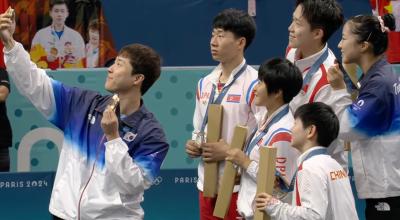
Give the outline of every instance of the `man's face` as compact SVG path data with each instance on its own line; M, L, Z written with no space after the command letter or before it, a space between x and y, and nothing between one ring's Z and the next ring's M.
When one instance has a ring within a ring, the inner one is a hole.
M215 28L214 30L213 28L212 36L210 42L211 54L213 59L220 62L226 62L231 60L232 59L240 53L242 49L240 45L240 38L236 38L234 34L232 32L228 31L224 31L223 29L219 28Z
M309 129L304 128L303 125L302 121L298 118L296 118L294 122L293 126L291 130L292 132L292 139L291 143L293 147L300 150L305 143L307 139L307 130Z
M62 25L64 25L67 18L69 14L68 11L67 5L65 4L56 4L58 5L54 5L52 9L50 11L50 16L52 19L53 24Z
M133 69L130 63L130 61L127 57L119 55L116 59L114 64L110 67L109 66L107 78L105 84L105 89L110 92L115 93L122 93L131 90L134 84L135 76L136 75L132 75L132 71Z
M289 34L289 47L294 48L306 48L313 44L313 37L311 27L309 23L303 15L303 7L300 3L300 5L298 5L293 14L292 22L288 28Z

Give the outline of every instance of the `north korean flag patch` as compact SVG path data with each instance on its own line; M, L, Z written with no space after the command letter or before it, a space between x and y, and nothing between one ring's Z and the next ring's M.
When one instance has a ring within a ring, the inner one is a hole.
M227 102L238 103L240 103L241 95L229 94L227 97Z

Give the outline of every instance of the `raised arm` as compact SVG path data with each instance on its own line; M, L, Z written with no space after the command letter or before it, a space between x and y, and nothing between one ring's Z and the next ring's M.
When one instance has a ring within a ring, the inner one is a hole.
M54 113L54 96L51 83L51 79L47 76L44 70L38 68L35 64L30 61L30 57L21 44L17 42L15 42L12 36L15 28L15 23L14 16L11 16L7 11L0 15L0 37L4 45L4 58L8 73L13 80L20 93L27 97L46 118L51 118Z

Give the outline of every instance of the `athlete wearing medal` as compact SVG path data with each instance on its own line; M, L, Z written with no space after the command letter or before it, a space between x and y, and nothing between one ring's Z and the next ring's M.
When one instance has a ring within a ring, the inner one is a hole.
M221 63L208 75L199 81L196 94L196 105L193 120L194 130L192 140L189 140L186 145L186 151L190 157L202 157L198 167L198 172L199 178L197 183L197 187L199 191L200 211L200 219L218 219L213 214L216 198L206 198L203 196L204 172L204 161L209 162L219 162L219 178L221 178L223 173L224 161L226 157L227 148L222 144L232 139L233 131L236 125L246 126L251 130L255 128L256 124L255 114L264 108L257 108L253 102L254 95L253 90L257 82L257 72L254 68L247 64L244 58L244 51L251 43L255 35L256 28L254 20L248 15L241 11L233 9L227 9L216 16L213 22L213 29L210 42L211 52L213 59ZM214 143L209 143L201 145L196 144L196 139L204 139L204 131L206 131L207 117L207 108L210 103L220 104L224 107L223 118L222 133L221 138L225 141ZM232 196L231 203L226 219L234 219L239 216L236 210L236 202L239 186L236 185Z
M304 81L302 90L290 103L291 110L295 112L299 106L307 103L318 102L323 102L331 106L336 112L337 106L343 103L347 103L345 99L339 99L332 95L333 91L327 80L327 70L335 64L336 58L332 51L329 48L327 42L331 36L343 23L343 15L341 6L334 0L297 0L292 22L288 28L289 32L289 42L286 54L286 58L294 63L302 72ZM344 146L343 142L335 142L328 149L328 153L335 159L347 170L347 157L344 151Z
M292 146L297 149L302 153L297 161L297 173L295 174L291 185L294 190L292 204L284 203L266 193L258 194L256 200L256 207L260 210L267 212L274 219L288 220L291 219L304 219L311 220L315 219L336 220L354 220L358 219L349 179L345 170L332 157L328 155L327 148L333 140L337 138L339 131L339 121L332 109L324 103L318 102L302 105L294 114L295 121L292 130Z
M50 9L49 14L52 19L52 24L38 31L33 38L31 45L31 51L37 49L37 47L41 47L46 51L47 57L45 61L47 63L40 67L44 68L50 68L52 69L68 67L83 67L80 63L85 56L85 45L82 36L76 31L64 24L69 14L67 4L65 0L52 0L50 3Z
M289 108L288 104L298 93L302 86L302 77L300 72L296 66L286 59L275 58L263 63L259 69L259 81L255 89L255 104L258 106L265 106L267 110L263 120L259 124L258 128L253 130L244 152L234 148L229 150L226 160L232 161L241 168L241 182L238 200L238 210L242 217L246 219L252 219L254 214L253 205L257 189L257 176L258 172L260 155L259 151L261 147L272 147L277 148L277 153L276 168L282 179L291 180L296 168L296 163L297 157L301 154L295 148L291 147L291 140L292 136L290 130L294 121L292 113ZM289 203L290 196L283 195ZM279 190L276 190L275 196Z

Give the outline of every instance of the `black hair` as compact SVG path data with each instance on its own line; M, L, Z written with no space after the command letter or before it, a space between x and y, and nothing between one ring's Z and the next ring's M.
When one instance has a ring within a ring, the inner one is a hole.
M141 95L145 94L146 92L154 83L159 77L161 73L161 59L159 55L156 51L149 47L144 45L138 44L131 44L124 47L120 50L119 55L128 58L130 63L132 67L132 74L144 74L144 80L141 86Z
M353 17L349 19L348 23L350 24L350 29L352 33L356 35L360 43L364 41L371 43L373 50L374 55L378 55L382 54L387 50L388 46L388 35L387 31L382 31L380 22L377 16L371 15L359 15ZM391 30L395 30L396 27L394 15L390 14L386 14L381 18L384 22L384 26Z
M86 29L90 30L100 31L98 30L100 30L100 26L99 19L93 19L89 21L88 28Z
M50 0L49 5L50 10L52 9L54 5L60 5L65 4L68 10L68 1L66 0Z
M116 57L111 57L113 58L108 59L105 63L103 67L108 67L106 68L110 67L115 63Z
M240 10L234 9L225 9L216 16L213 21L213 29L220 28L225 31L229 31L233 33L237 38L244 37L246 41L245 49L251 44L255 36L256 32L256 24L254 20L251 16L244 12Z
M337 138L339 131L339 121L337 117L331 107L321 102L316 102L305 104L299 107L296 111L294 115L294 119L300 119L302 123L304 128L306 128L312 125L316 126L317 140L319 146L327 147Z
M260 67L258 73L258 79L266 84L268 94L278 93L281 89L283 96L283 102L288 103L298 94L302 87L303 80L301 72L294 64L286 59L278 58L274 58L264 62Z
M343 24L344 20L343 11L341 5L335 0L296 0L296 7L300 5L302 6L302 14L307 21L310 25L312 30L319 28L323 30L322 43L326 43L335 31Z

